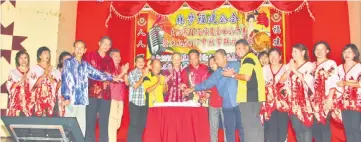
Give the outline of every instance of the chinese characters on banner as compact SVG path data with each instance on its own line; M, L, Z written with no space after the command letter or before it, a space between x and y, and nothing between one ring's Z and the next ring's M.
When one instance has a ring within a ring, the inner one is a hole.
M148 44L147 39L148 27L147 29L148 19L148 14L140 14L140 15L136 17L136 21L135 40L135 55L144 55L145 57L146 53L145 55L147 48Z
M182 54L182 68L188 64L188 58L186 55L190 49L198 49L201 53L201 62L207 63L208 59L216 50L221 48L226 50L228 54L228 60L237 60L235 53L235 42L240 39L247 39L255 53L260 52L273 47L281 48L283 51L284 42L283 38L284 20L284 16L268 7L261 7L259 10L247 13L242 13L231 7L221 7L220 9L199 12L191 9L181 9L168 16L160 16L153 13L145 13L137 17L136 33L136 54L145 54L147 59L156 58L160 59L163 64L163 70L171 67L171 53L178 52ZM144 18L147 26L142 25L137 22ZM142 36L139 31L142 30L147 36ZM144 44L146 48L139 47Z
M284 42L285 42L284 38L284 31L285 27L284 23L285 18L284 14L282 14L274 10L271 10L271 28L272 26L271 33L271 40L272 46L270 47L273 47L281 49L282 52L283 50L283 56L286 57L285 52L285 46L286 46Z

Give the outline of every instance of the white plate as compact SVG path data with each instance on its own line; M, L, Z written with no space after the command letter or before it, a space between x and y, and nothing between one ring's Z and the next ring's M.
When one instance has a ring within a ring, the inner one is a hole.
M154 103L153 107L178 107L176 106L183 107L200 107L200 104L198 103L196 103L192 101L187 101L189 102L168 102L158 103Z

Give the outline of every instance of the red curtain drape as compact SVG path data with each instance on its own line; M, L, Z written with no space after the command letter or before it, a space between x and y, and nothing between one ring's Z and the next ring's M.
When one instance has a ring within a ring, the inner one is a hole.
M320 40L323 40L329 43L331 47L331 52L329 55L330 58L334 60L339 64L341 63L342 59L340 58L341 52L343 47L350 42L350 35L348 15L348 9L347 2L309 2L310 10L316 18L314 21L310 16L308 10L304 8L297 12L292 12L294 13L286 15L286 39L287 53L291 53L292 45L299 43L303 43L308 47L311 60L314 60L313 54L312 52L313 44ZM287 59L290 59L291 54L286 54Z
M87 45L87 52L94 51L98 49L98 42L101 37L106 35L111 37L113 43L111 47L121 50L122 63L129 62L131 67L133 66L134 50L134 38L133 40L135 29L135 23L133 19L128 20L124 20L119 18L111 18L108 23L108 28L105 27L105 22L109 14L109 9L110 3L106 3L92 2L78 2L77 22L76 39L85 41ZM119 139L125 139L126 137L129 124L128 99L127 95L124 102L124 108L121 127L118 131L118 135L117 135ZM98 132L98 129L95 131Z
M212 10L217 8L223 5L227 1L223 0L218 1L116 1L112 4L114 12L115 12L121 16L126 17L133 16L137 15L146 4L155 12L161 15L168 15L173 13L180 8L181 8L184 3L188 4L191 8L197 11ZM230 5L242 12L247 12L255 10L259 8L264 2L264 0L245 1L231 0L228 1ZM288 11L292 12L301 6L306 3L303 1L285 1L271 0L271 4L279 10L282 11Z
M271 4L276 8L281 11L293 11L297 9L298 8L299 8L304 4L306 3L303 1L296 0L294 1L284 1L274 0L270 0L270 4Z
M122 2L113 2L113 6L115 9L123 9L119 11L119 10L117 12L122 15L125 16L134 16L141 11L144 6L145 6L146 2L144 1L126 1Z
M350 32L349 23L348 6L347 1L338 1L326 2L321 2L311 1L310 5L315 17L317 17L316 21L312 25L313 33L313 43L319 40L323 40L327 41L330 45L332 49L331 48L331 53L329 57L334 60L339 64L342 62L341 55L342 49L346 44L350 43Z
M263 1L239 1L233 0L235 1L230 0L232 1L229 1L230 5L231 5L235 8L242 12L248 12L253 11L257 9L262 5Z
M202 2L196 1L188 1L187 4L193 9L197 11L211 10L221 7L224 3L224 1L200 1Z
M344 45L350 42L350 35L348 19L348 11L347 2L309 2L310 10L309 12L307 7L286 16L286 56L288 61L291 56L292 45L299 43L305 44L308 48L312 58L312 47L315 42L319 40L324 40L328 42L332 49L330 58L341 64L340 54ZM134 46L135 22L132 18L125 19L117 17L116 13L112 13L112 17L108 20L108 28L105 27L105 22L109 15L110 2L78 2L77 24L76 39L84 40L87 44L88 51L93 51L98 48L97 44L100 37L108 34L113 40L113 47L121 50L122 61L131 63L133 67L133 62L135 50ZM146 3L145 1L131 1L126 2L113 2L113 7L121 15L125 17L130 17L134 16L143 8ZM177 9L181 2L149 2L150 7L155 10L160 14L168 14ZM198 11L215 9L221 6L225 1L194 1L187 2L190 7ZM284 2L273 0L271 2L278 10L291 11L305 3L296 1ZM118 132L118 139L125 139L127 132L127 128L129 124L128 105L126 100L122 122L122 126ZM249 1L244 2L230 1L233 6L244 11L250 11L259 6L260 1L249 4ZM344 141L343 125L332 122L332 130L333 140L337 140ZM291 130L289 136L289 141L294 141L294 137ZM314 14L315 21L310 16L310 11ZM164 7L172 3L175 5L166 8Z
M105 22L107 18L107 15L109 15L109 10L110 2L98 3L100 2L89 2L82 1L78 2L77 12L76 35L76 39L82 40L86 43L88 51L92 51L97 49L99 40L103 35L107 35L107 30L105 26Z

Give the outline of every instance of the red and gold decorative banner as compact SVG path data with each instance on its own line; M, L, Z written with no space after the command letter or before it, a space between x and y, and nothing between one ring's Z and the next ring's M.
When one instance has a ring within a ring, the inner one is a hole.
M277 48L279 48L282 52L283 50L283 55L284 59L282 60L286 61L286 52L285 31L285 14L283 13L277 12L277 10L273 9L270 10L271 18L270 16L271 22L271 46Z
M146 54L148 43L147 39L148 29L148 15L147 13L143 13L138 16L137 16L135 24L136 24L135 33L135 48L134 46L135 51L136 52L134 52L136 56L138 55L142 55L146 56Z
M311 18L315 20L315 18L312 13L309 7L309 3L305 0L290 1L270 0L241 1L233 0L226 0L204 1L192 1L187 0L183 1L117 1L111 2L110 7L110 13L108 18L106 21L106 25L111 17L111 13L113 13L117 16L124 19L130 19L135 17L139 15L145 7L149 8L154 13L164 16L168 16L175 13L184 7L188 7L196 11L201 12L207 10L215 10L220 7L227 6L237 10L240 12L251 12L257 10L260 6L268 5L280 12L284 13L289 14L295 11L298 11L304 7L306 7L309 13ZM129 7L133 7L130 10Z
M186 55L191 49L195 49L201 52L200 58L202 63L206 63L209 57L218 49L226 49L228 60L233 61L238 59L235 53L235 42L240 39L246 39L249 43L255 53L268 50L273 47L280 48L282 52L285 46L284 33L284 14L279 13L270 6L263 6L254 11L246 13L239 12L236 8L225 6L214 10L208 10L200 12L187 8L180 9L168 16L162 16L155 13L141 14L137 16L136 25L136 41L135 50L136 55L141 54L145 54L147 59L155 58L160 59L163 64L162 70L170 68L171 54L177 52L182 54L182 68L188 64L188 58ZM143 32L147 32L145 37Z

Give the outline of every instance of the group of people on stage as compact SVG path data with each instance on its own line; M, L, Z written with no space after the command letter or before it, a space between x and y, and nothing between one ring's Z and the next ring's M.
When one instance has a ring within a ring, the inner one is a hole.
M39 48L36 56L38 64L29 68L30 56L26 51L22 50L16 54L16 68L10 72L7 87L9 94L9 106L7 116L76 117L86 141L96 141L95 134L96 120L99 119L100 136L99 141L104 142L117 140L116 133L121 124L125 95L129 95L129 103L130 122L127 139L130 142L141 142L146 122L148 108L153 106L157 103L194 101L209 109L210 134L212 142L218 141L218 130L220 122L225 130L225 140L231 142L235 141L235 130L239 130L239 135L242 142L286 142L288 123L289 118L292 123L292 127L296 133L297 142L312 142L312 136L319 142L331 142L330 118L344 124L347 141L352 142L361 142L361 66L359 62L360 52L354 44L347 44L342 51L342 64L337 66L336 62L327 58L331 50L330 46L324 41L317 42L313 48L314 62L309 61L309 50L304 44L297 44L292 47L292 59L286 64L282 63L282 52L277 47L255 55L247 41L242 38L235 43L235 51L240 61L228 61L225 49L218 49L213 56L209 58L208 65L200 64L200 52L193 49L189 51L189 65L182 69L181 65L182 59L180 53L172 53L172 68L161 72L161 62L157 59L153 59L147 64L144 56L139 55L134 58L135 68L129 72L129 64L120 64L121 60L120 51L116 49L111 49L112 43L110 37L104 36L99 41L99 47L97 51L86 53L86 44L80 40L73 42L74 53L64 52L60 54L57 68L50 64L50 50L46 47ZM129 94L125 92L129 86Z
M282 54L279 49L273 48L269 50L267 54L258 54L263 66L263 71L265 86L266 101L262 102L260 111L261 117L261 121L264 125L265 139L272 142L282 142L286 140L288 124L288 118L292 123L292 127L296 134L297 141L302 142L312 142L312 137L317 142L331 142L331 137L330 120L331 118L340 123L343 123L347 141L350 142L357 142L361 141L361 78L361 64L359 63L360 53L355 44L347 44L342 50L341 56L343 63L337 66L336 62L328 58L331 48L327 42L323 41L318 41L313 48L312 53L315 58L314 62L310 61L308 48L302 44L296 44L292 46L292 59L286 64L281 63Z
M9 94L9 105L7 113L8 116L20 116L59 117L76 117L77 120L86 141L96 141L95 133L97 117L99 118L100 136L99 141L104 142L110 141L115 142L117 138L116 134L117 130L120 126L123 109L123 101L126 94L127 80L127 72L129 68L129 64L120 65L121 58L119 50L115 49L110 50L112 42L109 37L105 36L99 40L99 50L85 54L87 48L85 43L80 40L75 41L73 45L74 53L64 52L60 54L58 64L56 68L50 64L50 49L46 47L40 47L37 51L36 57L38 64L29 68L30 58L28 53L24 50L19 51L16 55L16 69L11 70L9 76L6 86Z

